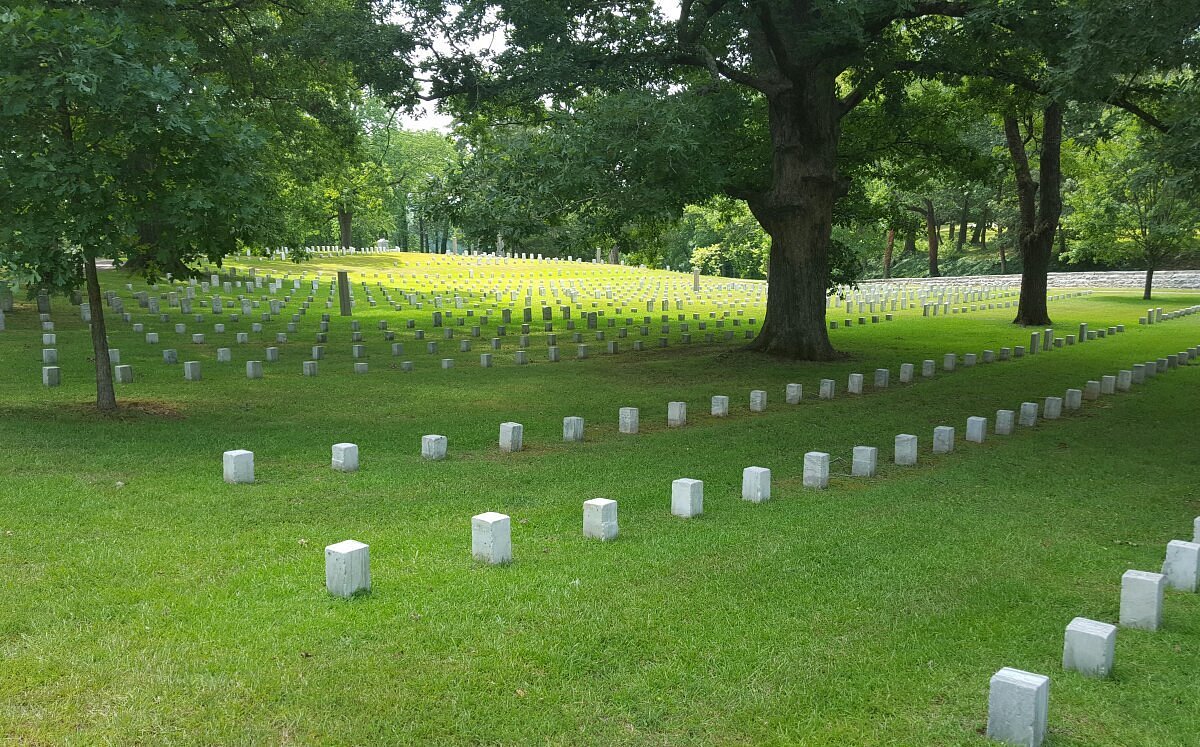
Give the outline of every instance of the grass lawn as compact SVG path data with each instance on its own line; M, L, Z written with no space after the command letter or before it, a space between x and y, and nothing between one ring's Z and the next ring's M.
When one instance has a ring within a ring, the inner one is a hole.
M738 354L734 342L628 350L640 338L641 310L615 357L580 324L594 355L580 362L556 314L562 362L547 363L543 333L534 334L529 366L514 366L515 328L489 370L477 366L485 338L472 351L428 353L401 321L412 317L434 338L429 311L358 307L370 373L352 374L349 321L334 315L319 376L301 377L323 308L312 308L260 380L246 380L244 368L283 328L296 300L249 345L232 344L245 319L216 336L210 316L187 327L210 338L197 346L137 308L118 273L104 273L134 316L163 337L156 347L110 316L110 341L136 374L117 394L130 408L113 419L92 415L88 330L61 298L54 302L63 387L42 388L40 329L31 305L19 306L0 335L0 732L9 743L273 744L984 745L988 677L1006 665L1051 676L1050 739L1052 745L1196 745L1200 716L1200 596L1169 591L1163 631L1120 630L1113 679L1097 682L1060 669L1064 626L1076 615L1116 623L1122 572L1160 569L1168 540L1189 539L1200 508L1200 364L1179 368L1062 418L979 444L964 443L966 419L1051 395L1200 343L1200 314L1144 327L1141 294L1103 292L1050 304L1058 336L1124 323L1127 333L1012 361L942 373L941 355L1028 344L1029 332L1009 324L1012 308L925 319L912 308L889 323L832 331L847 358L828 364L784 363ZM324 589L323 547L348 538L371 545L373 589L350 600L332 599ZM493 509L513 516L514 563L488 568L470 558L470 516ZM581 537L581 502L598 496L619 501L621 534L609 544ZM705 481L704 516L686 521L669 515L670 481L682 476ZM256 452L256 484L228 485L221 481L221 453L239 447ZM773 469L772 500L759 506L740 500L741 470L753 464ZM803 453L830 452L835 475L824 492L801 486ZM414 268L405 288L468 285L463 267ZM848 477L851 449L860 444L879 446L880 472L874 479ZM920 436L919 466L892 466L892 438L902 432ZM358 443L362 470L345 475L329 469L331 444ZM506 455L496 448L499 423L523 422L525 451ZM421 461L420 437L431 432L449 436L448 460ZM203 364L203 381L183 382L182 367L161 362L166 347ZM386 318L416 370L403 373L376 324ZM933 456L932 429L941 424L959 429L955 453ZM1197 292L1161 293L1153 305L1170 310L1200 303ZM586 418L585 443L561 443L564 416ZM641 407L641 433L619 434L617 409ZM687 427L666 428L667 401L689 403ZM708 416L711 395L731 398L729 418ZM844 395L850 372L866 374L866 395ZM365 280L388 269L379 258L356 260ZM767 412L749 412L750 390L768 391ZM821 378L837 380L836 400L815 399ZM918 383L898 385L899 365L917 363ZM788 382L804 384L802 404L783 404ZM891 368L892 387L873 391L871 373ZM920 380L920 362L937 360L936 377ZM216 363L217 346L233 348L233 363Z

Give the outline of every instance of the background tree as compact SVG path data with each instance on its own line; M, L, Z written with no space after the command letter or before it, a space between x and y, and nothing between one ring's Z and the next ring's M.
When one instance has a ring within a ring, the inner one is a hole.
M1075 257L1101 260L1118 264L1139 266L1145 269L1144 299L1151 300L1154 271L1169 263L1200 252L1200 202L1156 146L1158 138L1143 127L1126 124L1117 138L1099 142L1092 152L1093 167L1069 196L1074 208L1072 224L1082 238L1073 251Z
M244 246L275 243L298 224L278 218L287 208L277 200L287 182L288 159L270 147L273 133L297 137L317 129L291 126L335 117L345 93L358 89L353 62L381 55L370 68L378 84L403 96L403 53L412 46L370 4L347 0L297 0L287 5L261 0L224 4L180 4L133 0L126 2L27 2L0 10L0 210L7 216L0 230L0 257L10 278L25 286L65 292L84 285L89 299L99 410L116 409L96 259L108 256L153 280L168 272L182 278L197 259L216 261Z

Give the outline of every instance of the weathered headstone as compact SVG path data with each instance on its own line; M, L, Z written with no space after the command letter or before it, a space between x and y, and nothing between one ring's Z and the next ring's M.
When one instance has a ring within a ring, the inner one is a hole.
M223 453L223 473L225 482L235 484L246 484L254 482L254 453L247 450L231 450Z
M509 516L496 512L486 512L472 517L472 554L475 559L493 565L506 564L512 561L511 521Z
M337 597L348 598L359 592L370 590L369 546L353 540L347 540L325 547L326 573L327 592Z
M895 437L894 452L894 463L901 466L914 466L917 462L917 455L918 441L917 436L909 434L900 434Z
M1081 617L1076 617L1068 625L1065 632L1062 665L1064 670L1078 672L1085 676L1095 678L1107 678L1110 674L1114 663L1117 626Z
M743 469L742 486L742 499L756 503L760 503L770 499L771 489L771 471L767 468L752 466Z
M441 460L445 458L447 454L448 441L447 437L442 435L431 434L422 436L421 447L421 454L423 459L430 460Z
M1150 631L1157 631L1161 624L1163 600L1166 586L1166 578L1163 574L1134 570L1128 570L1123 574L1120 598L1120 624L1125 627Z
M585 537L605 541L615 539L618 534L618 528L617 501L601 498L587 500L583 504L583 533Z
M1049 677L1011 668L1005 667L997 672L990 681L986 734L988 738L1002 743L1024 747L1041 747L1047 731L1049 692Z
M676 516L684 518L690 518L700 515L703 511L703 481L689 478L681 478L673 481L671 497L671 513Z
M350 443L339 443L332 446L332 457L331 466L333 470L344 472L354 472L358 470L359 464L359 450L357 445Z

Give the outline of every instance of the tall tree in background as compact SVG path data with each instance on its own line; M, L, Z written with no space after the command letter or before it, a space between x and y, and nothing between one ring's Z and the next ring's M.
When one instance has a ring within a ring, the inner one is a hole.
M182 278L201 257L215 262L246 244L267 242L283 206L274 200L282 159L271 157L271 135L292 133L291 125L337 114L343 92L358 89L354 60L381 54L370 69L375 83L404 95L403 55L383 54L385 48L404 52L412 45L383 21L379 8L350 0L297 0L289 5L260 0L223 4L180 4L149 0L121 2L27 2L0 10L0 210L6 217L0 228L0 256L9 276L26 286L61 291L87 286L99 410L116 409L96 259L109 256L151 279L170 273Z

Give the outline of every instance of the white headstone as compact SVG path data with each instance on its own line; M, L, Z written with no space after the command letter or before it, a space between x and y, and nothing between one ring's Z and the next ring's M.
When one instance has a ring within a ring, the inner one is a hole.
M361 591L370 590L369 546L353 540L346 540L325 547L326 571L326 583L328 592L335 596L347 598Z

